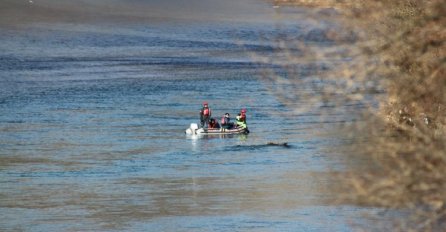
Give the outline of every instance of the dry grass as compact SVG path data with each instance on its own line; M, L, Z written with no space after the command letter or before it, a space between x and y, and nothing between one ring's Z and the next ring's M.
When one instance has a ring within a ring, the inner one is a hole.
M297 112L304 112L321 103L332 106L329 110L344 109L349 105L360 103L364 106L364 111L355 113L361 118L361 123L354 123L344 131L344 135L359 140L349 148L348 156L371 160L367 168L352 167L347 173L340 175L349 191L341 198L351 203L400 210L410 212L408 216L396 222L390 229L405 231L444 231L446 226L446 39L446 5L443 0L428 0L424 1L408 0L399 1L395 0L381 1L377 0L328 1L308 0L275 0L274 5L309 7L317 10L323 8L336 8L337 14L315 14L316 19L335 22L339 27L325 30L327 37L336 42L335 46L322 47L308 45L304 42L280 42L283 53L280 57L261 60L284 68L280 71L270 69L265 71L264 80L283 103L295 108ZM306 108L293 103L303 98L309 103ZM295 90L303 86L312 89L305 94ZM381 91L385 94L372 94L376 90Z

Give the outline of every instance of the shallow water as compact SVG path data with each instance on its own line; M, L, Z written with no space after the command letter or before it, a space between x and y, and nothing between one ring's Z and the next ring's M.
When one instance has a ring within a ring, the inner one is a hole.
M327 189L334 184L329 171L342 169L342 159L322 148L336 145L340 141L317 135L321 118L316 114L293 115L291 110L278 102L259 79L257 67L250 59L248 53L269 54L275 50L274 43L265 41L265 37L272 38L282 33L299 33L299 25L283 27L263 22L217 22L183 24L169 22L150 25L128 25L117 27L102 25L51 23L36 23L26 29L0 29L0 174L0 231L101 231L124 230L149 231L352 231L351 220L358 220L363 209L351 207L338 208L327 203L336 196ZM233 116L242 108L248 108L249 135L205 137L199 138L187 136L183 132L192 122L196 122L202 100L208 100L216 118L228 111ZM291 147L267 146L267 142L287 142ZM325 125L338 122L342 116L334 115Z

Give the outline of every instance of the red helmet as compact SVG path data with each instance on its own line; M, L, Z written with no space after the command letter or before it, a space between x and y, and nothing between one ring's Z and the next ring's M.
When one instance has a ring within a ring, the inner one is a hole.
M204 106L208 105L208 103L209 102L205 101L203 103Z
M246 113L248 111L246 109L242 109L241 112L242 113Z

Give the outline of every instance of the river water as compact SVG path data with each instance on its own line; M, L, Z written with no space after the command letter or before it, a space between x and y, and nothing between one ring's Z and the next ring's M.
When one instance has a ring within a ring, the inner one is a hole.
M3 28L0 33L0 229L4 231L323 231L352 231L352 221L358 221L361 209L353 207L336 207L327 203L335 197L328 187L334 183L328 172L342 169L342 159L324 148L337 145L338 140L318 135L321 124L318 114L293 115L291 110L280 104L259 79L259 72L248 53L268 55L274 51L274 42L265 40L285 32L299 34L300 25L277 26L277 22L200 21L192 23L164 22L114 25L72 24L64 22L36 23L23 29ZM183 133L190 123L198 122L198 112L203 101L208 101L216 118L227 112L234 116L242 108L246 108L251 134L225 137L189 137ZM290 147L268 146L268 142L289 143ZM326 126L337 121L325 121Z

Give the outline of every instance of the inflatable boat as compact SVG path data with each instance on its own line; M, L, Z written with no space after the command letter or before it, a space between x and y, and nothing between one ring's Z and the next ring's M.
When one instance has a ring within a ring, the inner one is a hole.
M189 135L218 135L237 134L246 134L250 132L247 128L235 127L230 129L220 128L199 128L197 123L191 123L190 127L184 132Z

